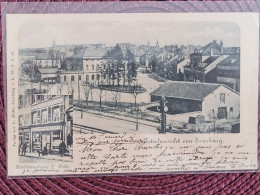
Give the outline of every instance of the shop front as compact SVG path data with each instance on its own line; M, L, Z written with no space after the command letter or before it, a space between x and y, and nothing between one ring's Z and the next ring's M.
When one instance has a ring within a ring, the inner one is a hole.
M31 149L30 144L30 129L26 128L27 129L20 129L19 132L19 155L22 155L22 149L24 144L28 145L27 146L26 148L26 152L27 154L30 150Z
M32 152L36 152L43 151L43 150L45 146L47 147L47 151L49 154L51 153L55 154L59 152L59 145L64 139L63 137L64 133L64 126L62 123L58 125L51 125L53 126L48 125L44 126L36 126L32 128L32 140L31 144Z

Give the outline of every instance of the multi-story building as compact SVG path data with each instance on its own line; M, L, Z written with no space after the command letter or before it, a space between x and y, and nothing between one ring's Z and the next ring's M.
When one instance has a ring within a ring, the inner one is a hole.
M98 83L106 80L106 75L101 71L106 65L106 61L105 57L106 49L101 48L103 49L85 49L74 55L68 58L62 68L62 70L58 71L59 78L60 82L75 83L80 83L85 82L89 83L98 84Z
M19 139L20 145L27 143L28 148L28 152L35 152L42 151L45 146L47 146L48 153L57 153L59 148L59 144L63 141L67 144L67 136L71 133L72 135L72 120L67 111L71 108L69 101L68 96L58 96L36 95L26 95L24 96L19 96Z

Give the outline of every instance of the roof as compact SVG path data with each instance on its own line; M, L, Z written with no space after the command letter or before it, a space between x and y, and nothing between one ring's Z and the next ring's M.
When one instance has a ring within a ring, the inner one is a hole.
M240 54L233 54L231 55L224 60L217 65L219 66L227 66L240 67Z
M202 54L205 55L210 55L210 49L214 50L213 51L213 54L216 55L220 55L221 53L221 46L215 41L213 41L211 42L202 48Z
M107 50L102 48L97 48L99 49L84 49L75 54L74 54L68 58L73 59L81 59L85 58L83 59L88 58L101 58L106 54Z
M210 64L216 60L219 56L211 56L209 57L203 61L203 63Z
M197 100L201 101L207 96L221 86L221 84L204 83L190 82L186 82L180 81L182 82L174 81L169 81L164 84L149 94L152 95L159 96L172 97L182 99L186 99Z
M85 49L84 58L101 58L105 55L107 50L105 49L87 49L86 51Z
M56 74L58 70L57 68L41 68L43 69L39 69L40 73L45 74Z
M36 60L52 60L52 58L50 54L48 53L40 53L35 56Z

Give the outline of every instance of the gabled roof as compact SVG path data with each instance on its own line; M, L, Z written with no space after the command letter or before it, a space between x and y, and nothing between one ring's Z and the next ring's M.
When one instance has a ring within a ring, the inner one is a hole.
M74 54L67 59L83 59L84 53L85 55L85 50L80 50L78 53Z
M240 55L239 53L237 54L233 54L228 57L224 60L217 65L219 66L227 66L240 67Z
M221 84L203 83L193 82L173 81L168 81L154 91L149 94L152 95L159 96L172 97L182 99L186 99L202 101L204 98L221 86Z
M106 54L107 50L105 49L86 49L83 57L86 58L101 58Z
M35 56L36 60L52 60L52 56L48 53L40 53Z
M42 68L40 69L39 67L39 72L42 74L56 74L58 70L57 68Z
M81 59L96 58L101 58L106 54L107 50L102 48L97 48L99 49L84 49L75 54L73 54L73 55L68 58L70 59Z

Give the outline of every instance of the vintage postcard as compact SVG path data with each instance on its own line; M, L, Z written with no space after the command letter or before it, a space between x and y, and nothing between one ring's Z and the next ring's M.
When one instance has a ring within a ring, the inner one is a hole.
M237 171L258 169L258 91L259 17L258 13L122 13L118 14L6 14L7 89L6 94L7 98L8 164L8 176L20 176L65 175L144 173L164 173L204 171Z

